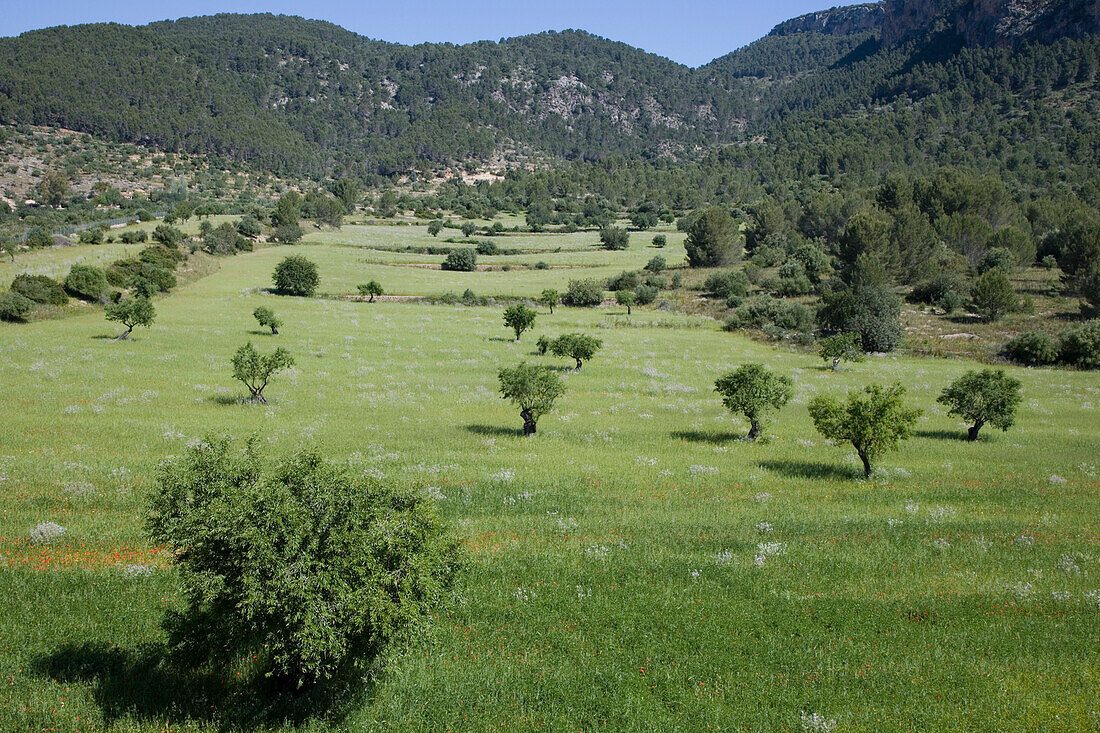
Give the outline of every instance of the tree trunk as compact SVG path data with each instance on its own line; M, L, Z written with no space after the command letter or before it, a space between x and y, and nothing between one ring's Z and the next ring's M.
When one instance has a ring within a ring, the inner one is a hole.
M553 312L553 305L551 305L550 308L550 313L552 316ZM13 256L12 261L14 261L14 257Z
M872 474L872 468L869 460L865 453L859 450L858 454L863 464L865 474L865 478L871 478Z
M252 392L250 399L251 402L259 404L266 404L266 400L263 396L261 391L255 390L251 390Z
M628 304L627 309L628 316L632 314L631 305L630 307Z
M374 293L370 294L368 302L372 303L374 300Z
M524 435L529 436L536 433L536 420L530 410L522 410L520 414L524 422Z
M747 439L751 441L755 441L759 435L761 431L761 427L758 421L752 420L754 421L750 421L750 430L747 435Z
M127 330L115 338L115 340L126 340L131 332L133 327L128 327Z
M968 430L968 441L973 442L977 440L979 432L984 423L983 421L976 421Z
M582 362L580 359L576 359L576 364L575 371L580 371L582 367Z
M272 335L278 335L278 330L276 326L271 326L271 329Z
M839 357L833 359L832 368L833 372L837 370L841 360Z

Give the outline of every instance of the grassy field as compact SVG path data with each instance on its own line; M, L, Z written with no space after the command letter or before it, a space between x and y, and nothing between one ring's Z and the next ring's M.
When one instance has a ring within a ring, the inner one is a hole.
M657 252L637 238L623 254L594 250L595 234L496 238L498 245L564 249L536 259L577 268L458 273L407 266L441 260L371 249L401 241L389 228L363 226L312 234L298 247L273 247L221 261L220 270L157 301L157 322L125 343L109 340L121 330L95 313L22 325L0 324L0 595L0 730L114 731L338 730L1097 730L1100 698L1100 378L1096 373L1010 369L1024 384L1017 426L968 445L962 427L934 403L941 387L974 365L963 361L878 356L834 374L813 357L721 332L715 321L644 309L541 309L533 331L515 344L501 324L500 309L284 298L263 294L276 261L293 252L317 259L325 293L353 292L357 283L377 278L390 293L532 294L579 276L604 276L640 266ZM232 669L194 678L172 670L160 656L162 612L180 601L177 579L141 530L142 505L157 462L207 434L257 435L272 457L312 443L360 471L430 494L461 538L470 562L455 602L417 642L387 652L363 702L343 721L272 722L234 687ZM885 459L874 481L861 480L852 450L825 444L812 428L805 405L816 394L894 380L907 386L909 403L925 409L917 435ZM496 369L525 359L565 367L568 362L532 354L535 338L574 330L603 338L604 348L580 373L562 372L569 390L531 439L521 437L518 412L497 397ZM795 400L770 424L765 444L742 442L747 425L725 411L712 388L716 376L751 359L795 379ZM229 357L244 341L290 349L297 366L272 380L268 406L239 405L245 388L230 378ZM286 322L277 338L261 334L250 314L260 304L271 306ZM67 528L59 543L35 546L28 533L42 521ZM672 263L683 259L681 239L672 235L662 255ZM420 227L403 234L410 244L431 243ZM522 264L536 255L480 259Z

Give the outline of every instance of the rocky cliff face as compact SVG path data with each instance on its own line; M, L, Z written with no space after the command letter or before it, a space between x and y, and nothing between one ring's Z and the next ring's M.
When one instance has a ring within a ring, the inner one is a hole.
M768 35L782 36L805 32L815 32L830 35L853 35L879 29L884 17L884 7L882 3L869 3L865 4L835 8L808 14L791 19L777 25Z
M1049 43L1061 38L1078 38L1086 35L1100 33L1100 4L1095 0L948 0L885 0L882 27L883 43L894 44L927 29L940 18L954 29L966 45L1006 46L1027 40Z

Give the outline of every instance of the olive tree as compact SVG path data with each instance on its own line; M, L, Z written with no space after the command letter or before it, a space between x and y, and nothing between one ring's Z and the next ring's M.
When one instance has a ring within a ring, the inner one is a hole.
M746 437L750 441L755 440L760 435L767 413L772 410L779 410L788 403L792 395L793 381L788 377L774 374L760 364L750 362L719 378L715 384L715 391L721 394L723 403L731 412L743 414L750 423L750 429Z
M629 233L624 229L613 226L607 226L600 229L599 234L601 245L604 249L611 250L623 250L627 248L629 243Z
M206 437L181 457L161 464L148 506L147 530L153 543L168 548L167 556L182 572L184 608L166 613L163 622L172 650L190 662L217 668L243 658L253 660L254 674L274 679L277 689L302 691L335 678L344 681L363 680L373 659L404 630L441 612L461 563L457 541L440 521L427 500L368 477L354 476L347 467L328 462L317 449L305 449L272 464L259 454L254 441L238 450L229 437Z
M150 300L145 297L128 298L124 297L117 302L106 306L105 315L107 320L123 323L128 329L114 339L121 340L127 339L135 327L140 326L147 327L151 325L155 317L155 310Z
M279 333L278 328L283 324L271 309L263 306L259 306L253 311L253 315L261 327L265 327L270 328L272 335L276 335Z
M552 316L554 307L558 304L561 298L559 291L552 289L546 289L542 291L540 301L549 307L550 313Z
M967 372L944 389L936 401L950 408L949 414L961 417L972 424L968 429L967 441L975 441L982 426L988 423L1004 431L1013 425L1017 407L1021 400L1020 381L1006 375L1003 370L984 369L980 371L972 370Z
M815 427L827 439L839 442L851 442L862 462L865 477L872 476L873 464L883 453L897 449L900 441L908 438L921 412L917 409L905 407L903 403L904 389L899 383L890 386L868 385L862 390L849 391L845 404L828 395L818 395L809 403L809 411Z
M358 290L361 296L364 295L368 296L368 302L373 302L375 297L378 296L384 295L384 291L380 283L374 280L372 280L367 283L358 285Z
M281 347L277 347L271 354L261 355L249 341L237 350L232 360L233 376L244 384L250 391L250 402L267 403L263 393L272 375L293 365L293 360L289 352Z
M501 397L509 400L520 408L520 415L524 422L523 430L525 435L535 435L538 418L553 408L554 402L565 392L565 387L560 377L548 367L521 362L518 366L511 368L501 368L498 373Z
M528 307L524 304L520 303L508 307L504 310L503 317L504 325L514 331L516 335L516 342L520 340L522 333L532 327L535 321L537 313L534 309Z
M443 230L444 222L440 220L432 220L427 226L427 231L429 235L435 237Z
M863 359L862 341L861 334L854 332L843 332L820 340L819 353L822 359L827 362L832 362L831 367L835 372L842 361L859 361Z
M602 346L602 341L594 337L580 333L570 333L558 337L550 343L549 350L556 356L575 359L576 365L575 369L579 371L582 367L582 363L591 359Z

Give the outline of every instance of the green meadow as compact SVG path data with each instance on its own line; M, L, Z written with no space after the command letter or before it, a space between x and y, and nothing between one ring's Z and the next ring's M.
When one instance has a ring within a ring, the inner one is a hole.
M1005 434L986 427L975 444L935 400L942 388L976 363L888 355L829 371L815 354L724 333L717 322L653 307L540 308L534 328L515 343L501 321L502 308L270 296L271 271L286 254L301 254L318 262L324 295L350 294L371 278L396 295L531 296L579 277L607 278L661 253L672 267L684 262L682 235L672 232L663 251L637 233L623 253L598 250L595 234L495 236L495 244L525 252L478 259L493 270L456 274L437 269L443 257L392 250L443 244L418 227L347 226L336 232L312 232L301 245L270 247L220 261L220 269L155 301L157 321L123 342L97 308L27 324L0 324L0 731L425 730L1082 731L1100 728L1100 380L1095 372L1007 368L1024 386L1016 425ZM313 444L360 475L380 477L426 494L462 541L467 565L455 597L430 626L380 656L365 695L340 717L281 721L240 691L233 668L189 676L162 657L162 613L183 603L167 554L147 541L141 521L158 462L210 434L256 437L271 458ZM865 480L851 447L829 445L814 431L805 405L815 395L874 383L902 382L909 404L924 409L917 433ZM794 378L795 399L766 426L764 443L745 443L747 424L724 409L712 386L717 376L751 360ZM531 438L523 438L518 411L497 395L497 369L523 360L560 367L568 390ZM296 365L272 379L265 405L244 404L245 388L231 378L230 357L248 339L265 352L283 345ZM0 279L24 270L55 275L74 261L103 263L141 245L105 245L38 252L0 266ZM603 349L577 373L568 360L535 354L536 338L580 330L603 340ZM278 336L263 334L250 313L263 304L285 321ZM44 521L66 528L55 544L34 544L29 533Z

